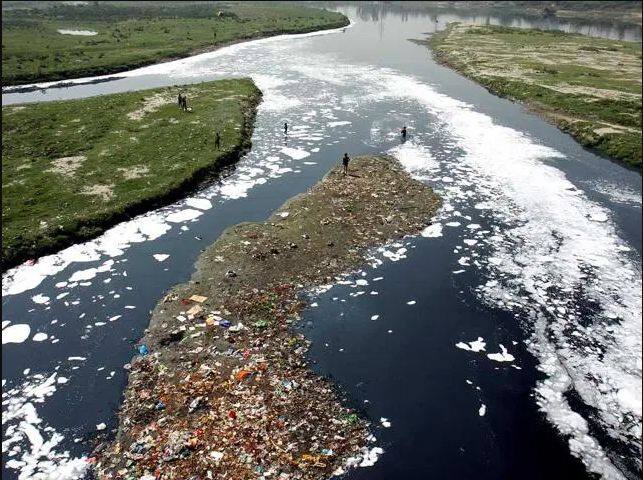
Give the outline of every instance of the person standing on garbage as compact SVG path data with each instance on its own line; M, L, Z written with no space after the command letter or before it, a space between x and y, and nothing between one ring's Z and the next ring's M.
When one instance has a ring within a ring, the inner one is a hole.
M215 135L215 148L218 150L220 150L220 143L221 139L220 137L220 133L217 131Z
M187 95L185 94L183 94L183 106L185 111L189 110L188 109L187 99Z
M404 126L401 131L402 139L403 141L406 140L407 134L407 128L408 127Z
M348 166L350 159L347 153L345 153L343 159L342 158L343 170L343 174L346 175L347 175L348 171Z
M287 135L288 131L288 124L286 121L284 124L284 134Z
M178 105L180 109L183 109L183 99L182 94L183 93L179 92L178 97Z

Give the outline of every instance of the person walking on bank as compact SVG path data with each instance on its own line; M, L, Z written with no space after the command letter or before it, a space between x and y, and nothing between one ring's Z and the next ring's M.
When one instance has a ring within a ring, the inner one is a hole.
M284 124L284 134L287 135L288 131L288 124L286 121Z
M347 153L345 153L343 159L342 158L343 168L343 174L346 176L348 172L348 166L350 159Z
M220 134L217 130L215 137L215 148L218 150L220 150Z
M183 105L184 111L188 112L187 95L185 94L183 94Z
M183 97L181 92L179 92L178 97L178 105L180 109L183 109Z
M407 128L408 127L404 126L401 131L402 139L404 141L406 140L407 134Z

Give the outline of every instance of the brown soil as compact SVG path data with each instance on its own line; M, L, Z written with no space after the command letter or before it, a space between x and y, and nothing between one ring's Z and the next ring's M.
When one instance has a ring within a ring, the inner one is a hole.
M65 157L54 160L51 162L52 166L48 171L69 177L73 177L77 169L83 164L86 159L84 155Z
M149 328L142 341L151 353L135 357L120 414L120 426L114 442L98 447L94 456L97 478L138 478L146 473L165 479L205 478L250 479L264 475L269 478L312 479L329 478L336 469L368 450L368 423L340 403L340 397L328 382L310 372L305 356L309 343L291 328L305 305L301 294L361 265L369 248L422 230L441 202L428 186L412 179L389 157L363 157L353 160L349 177L336 168L311 190L290 200L264 223L242 223L226 230L222 236L201 255L191 282L173 288L155 308Z
M84 195L99 197L103 202L108 202L113 196L113 189L114 185L105 185L97 184L90 187L84 187L80 192Z

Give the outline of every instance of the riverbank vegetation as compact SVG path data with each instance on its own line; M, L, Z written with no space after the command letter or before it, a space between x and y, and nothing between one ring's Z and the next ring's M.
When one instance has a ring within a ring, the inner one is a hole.
M571 135L582 144L629 165L641 168L641 44L582 36L554 31L527 30L495 26L472 26L452 23L446 30L432 36L428 43L438 60L479 83L495 94L523 103Z
M165 478L287 478L307 480L329 478L351 465L374 462L382 450L368 442L368 424L356 411L349 409L329 382L311 372L306 355L309 343L301 333L293 330L305 305L305 294L311 288L332 283L337 275L349 272L363 264L369 248L422 231L441 202L427 185L410 177L395 160L387 157L361 157L351 160L348 177L337 166L316 186L286 203L264 222L239 224L230 228L200 256L192 281L173 288L156 306L149 327L131 366L129 380L120 412L118 433L110 444L94 453L96 478L140 478L151 471Z
M255 112L261 93L248 78L195 84L184 88L172 87L93 97L86 99L6 106L2 108L2 198L2 262L5 269L27 259L51 252L80 240L92 238L119 221L171 199L225 165L234 161L249 147ZM189 112L179 109L176 98L180 90L187 92ZM215 131L220 131L221 149L215 147Z
M19 2L3 2L2 21L2 81L4 86L115 73L164 60L183 57L238 41L287 33L299 33L344 26L350 22L343 14L299 5L275 4L268 2L42 2L48 8L15 8ZM27 7L35 7L32 2L25 2Z

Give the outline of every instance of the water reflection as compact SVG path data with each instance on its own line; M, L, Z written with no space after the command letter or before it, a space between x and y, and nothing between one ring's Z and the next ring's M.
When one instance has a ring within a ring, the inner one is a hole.
M545 30L558 30L570 33L576 33L594 37L599 37L620 40L641 42L642 32L641 26L613 21L582 21L556 18L553 13L544 12L541 16L526 13L522 15L511 12L495 11L491 12L487 9L470 7L468 10L439 7L423 2L419 4L415 2L394 3L386 2L358 2L356 8L357 17L362 21L381 22L391 14L397 15L405 23L410 18L428 17L427 31L431 33L441 30L450 22L464 22L479 25L497 25L521 28L535 28ZM355 7L355 2L315 2L327 8L339 8L349 5Z

